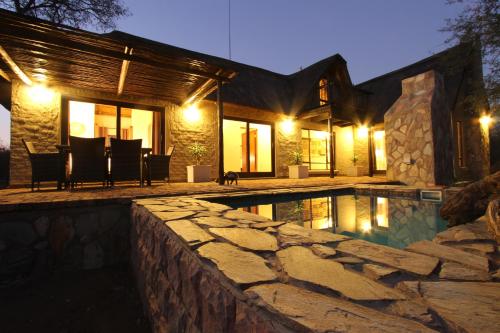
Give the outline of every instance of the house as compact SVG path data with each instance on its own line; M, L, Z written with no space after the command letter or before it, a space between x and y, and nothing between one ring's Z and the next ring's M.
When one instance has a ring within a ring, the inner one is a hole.
M489 143L487 118L480 118L488 112L482 93L481 55L472 45L460 45L395 71L357 85L352 84L345 59L337 54L290 75L284 75L248 65L171 46L117 31L103 35L66 27L0 10L0 101L11 113L11 185L28 183L30 178L29 160L20 139L32 140L41 150L54 151L55 145L67 143L69 135L128 139L141 138L144 146L161 155L170 144L177 147L171 163L171 178L175 181L186 181L186 166L193 163L186 147L195 142L205 143L209 151L203 163L212 165L212 178L224 171L236 171L243 177L287 177L291 153L299 149L312 174L339 175L371 175L384 172L388 179L418 186L425 186L479 178L489 173ZM462 53L457 66L451 66L450 54Z

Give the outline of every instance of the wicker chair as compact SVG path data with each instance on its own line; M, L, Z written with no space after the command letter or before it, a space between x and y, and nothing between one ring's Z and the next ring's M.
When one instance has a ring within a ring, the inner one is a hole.
M142 187L142 152L141 154L142 139L134 140L120 140L111 138L111 148L110 152L111 160L111 168L110 177L111 185L114 185L114 181L124 181L137 180Z
M169 166L171 158L175 148L175 146L169 146L167 150L167 155L151 155L149 156L147 165L148 169L148 185L151 185L151 180L170 180L169 173Z
M40 189L40 181L57 181L58 185L58 188L60 188L63 181L61 178L62 171L61 170L63 163L61 157L59 153L38 153L35 148L32 142L21 139L28 153L31 165L32 173L31 189L34 191L34 187L36 182L38 185L38 189Z
M72 160L72 169L70 177L71 187L74 188L75 184L79 182L93 182L97 181L102 182L104 187L108 180L107 163L107 157L105 151L105 138L85 138L70 136L69 138Z

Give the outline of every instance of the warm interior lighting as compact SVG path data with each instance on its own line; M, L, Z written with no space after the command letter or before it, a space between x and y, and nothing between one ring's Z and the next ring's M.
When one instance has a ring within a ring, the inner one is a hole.
M47 103L51 101L53 99L54 95L54 91L44 86L40 85L36 85L31 87L30 86L29 95L30 97L34 102L39 103Z
M372 230L372 226L370 221L368 220L363 220L360 227L362 232L365 233L367 233L371 231Z
M373 137L374 137L375 159L375 164L376 170L386 170L387 166L386 154L385 139L385 131L375 131Z
M201 116L199 108L195 104L191 104L184 109L184 116L185 120L191 123L195 123L199 121L201 118Z
M294 123L293 119L289 118L288 118L284 120L283 120L281 124L282 129L285 134L289 134L293 133L294 129Z
M482 126L486 128L489 127L490 123L491 123L492 119L490 115L484 115L480 117L479 121L481 125Z
M358 138L366 138L368 135L368 127L364 125L362 125L357 128L357 134Z

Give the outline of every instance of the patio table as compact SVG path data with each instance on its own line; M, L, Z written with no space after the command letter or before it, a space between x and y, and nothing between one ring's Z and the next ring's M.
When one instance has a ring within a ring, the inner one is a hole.
M62 189L62 185L64 182L64 188L67 188L68 184L69 174L70 170L69 163L69 156L71 152L71 149L70 145L59 144L55 146L61 156L61 157L64 162L65 166L61 171L60 178L58 182L58 186L57 189L60 190ZM149 158L152 152L152 148L141 148L141 155L143 159L143 162L146 166L146 170L148 170L146 174L146 180L148 185L151 185L150 175L148 166ZM105 147L106 156L109 158L110 150L110 146Z

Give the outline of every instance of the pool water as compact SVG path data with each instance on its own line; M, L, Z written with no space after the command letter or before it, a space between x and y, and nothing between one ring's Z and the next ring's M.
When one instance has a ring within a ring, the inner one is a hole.
M412 243L422 240L432 240L436 234L446 229L446 221L440 218L439 213L440 203L426 201L370 196L362 196L344 193L321 192L307 195L278 195L262 197L254 197L223 199L215 201L278 221L293 222L306 228L321 229L396 248L403 248Z

